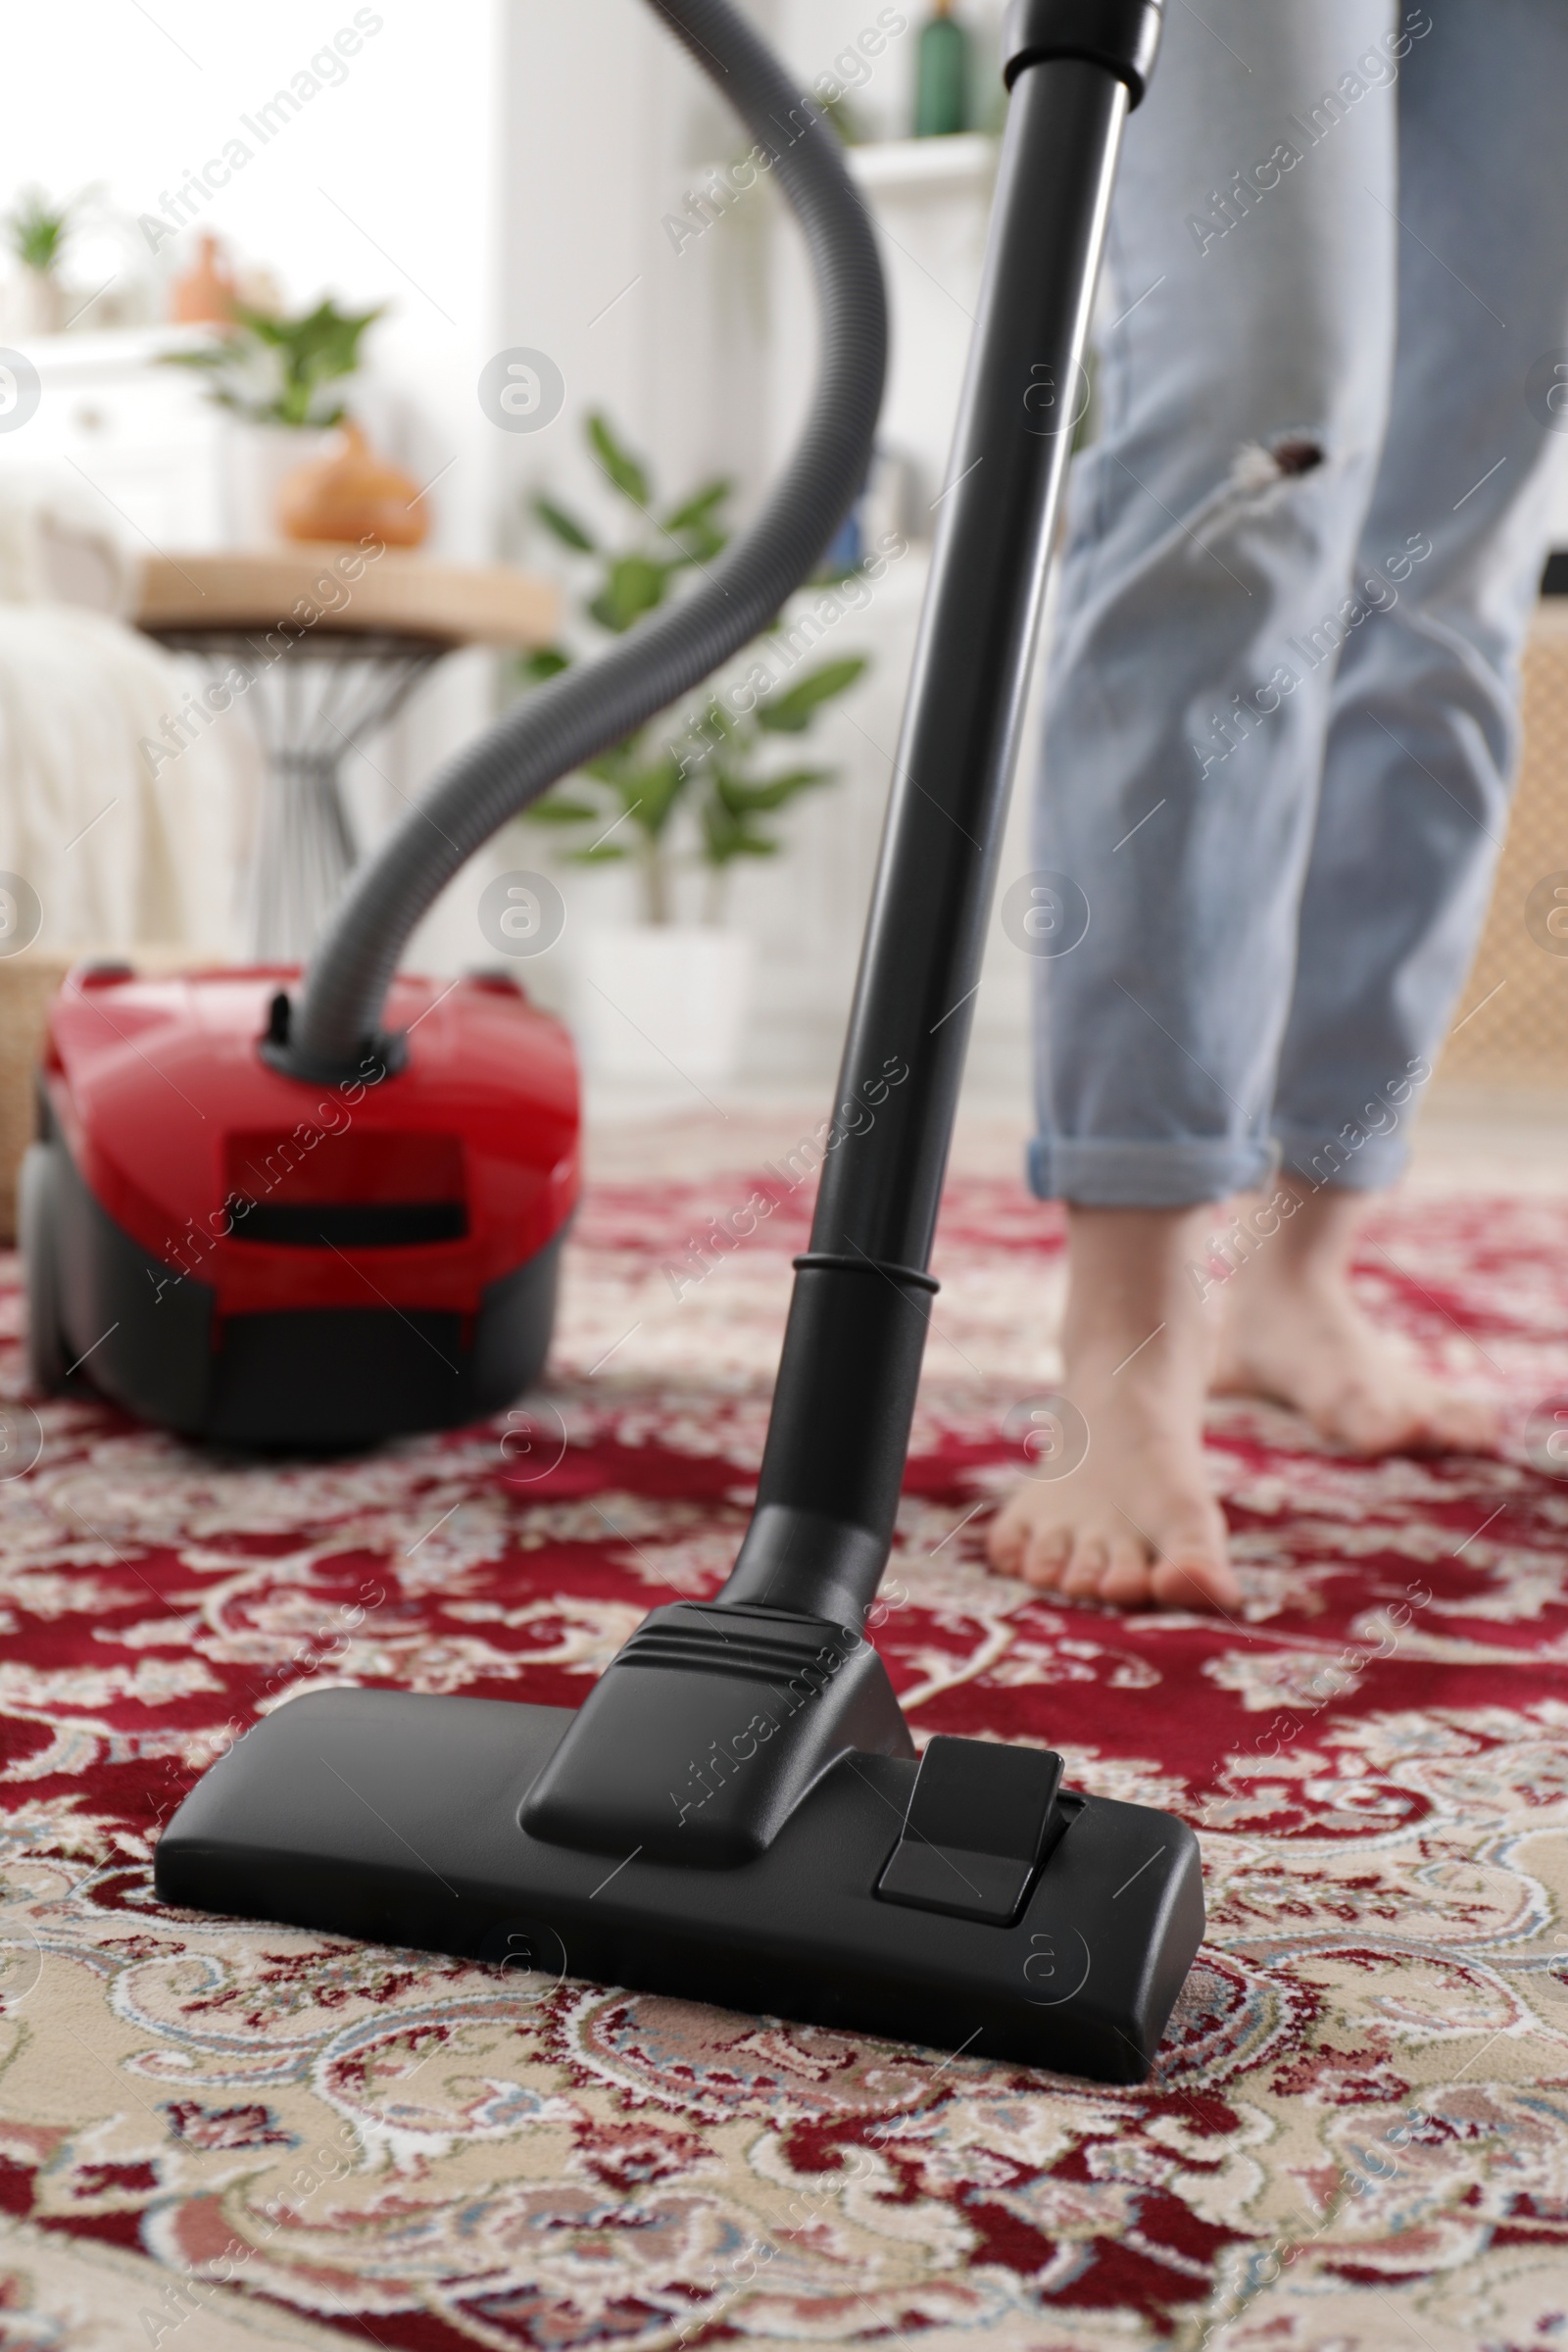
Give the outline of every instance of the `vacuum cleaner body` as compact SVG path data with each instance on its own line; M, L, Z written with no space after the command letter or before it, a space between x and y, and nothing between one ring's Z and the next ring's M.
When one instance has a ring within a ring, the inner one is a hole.
M507 1405L539 1375L552 1332L559 1250L578 1190L579 1094L570 1039L503 976L448 984L400 977L389 1000L395 1049L368 1049L357 1069L317 1086L280 1073L264 1054L270 1004L297 973L244 969L178 978L141 978L125 967L87 965L71 974L50 1012L39 1076L39 1137L24 1160L20 1196L34 1380L45 1391L81 1378L128 1409L186 1435L256 1446L338 1446L466 1422Z

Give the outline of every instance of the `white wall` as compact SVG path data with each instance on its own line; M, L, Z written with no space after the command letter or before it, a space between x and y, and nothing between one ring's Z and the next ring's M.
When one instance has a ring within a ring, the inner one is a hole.
M705 80L637 0L514 0L505 13L503 78L511 93L502 156L498 340L533 343L554 358L566 379L566 407L559 423L536 435L501 436L500 475L510 502L544 484L598 505L598 480L581 447L579 420L591 408L607 408L639 449L653 455L667 491L718 469L754 475L762 445L757 409L765 322L753 252L745 237L713 236L677 251L662 223L728 129Z

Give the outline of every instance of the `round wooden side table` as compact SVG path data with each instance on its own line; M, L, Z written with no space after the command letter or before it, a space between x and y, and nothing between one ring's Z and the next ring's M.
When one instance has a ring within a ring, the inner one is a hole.
M559 602L551 584L507 567L454 565L392 550L319 543L257 552L156 556L144 564L136 624L171 650L196 655L234 702L241 702L263 752L267 780L246 884L248 952L258 962L299 962L309 956L360 853L341 788L342 760L396 715L426 672L450 650L482 643L520 652L551 642Z

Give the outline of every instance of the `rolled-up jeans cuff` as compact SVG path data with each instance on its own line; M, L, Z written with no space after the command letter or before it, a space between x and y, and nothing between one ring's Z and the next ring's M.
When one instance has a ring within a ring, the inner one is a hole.
M1198 1141L1084 1141L1040 1134L1028 1147L1027 1175L1032 1192L1041 1200L1061 1199L1082 1206L1178 1208L1223 1199L1261 1187L1275 1167L1275 1153L1266 1142Z
M1383 1190L1396 1183L1408 1162L1409 1145L1403 1132L1370 1136L1353 1127L1333 1133L1295 1127L1280 1121L1275 1129L1282 1167L1312 1185L1356 1190Z

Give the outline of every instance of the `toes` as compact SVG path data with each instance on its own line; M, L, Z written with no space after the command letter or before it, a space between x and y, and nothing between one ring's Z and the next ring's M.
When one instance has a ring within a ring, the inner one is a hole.
M1075 1544L1060 1587L1067 1598L1086 1599L1100 1597L1102 1579L1109 1565L1109 1547L1104 1538L1096 1532L1081 1535Z
M1163 1607L1188 1609L1202 1608L1233 1609L1241 1600L1240 1587L1224 1555L1204 1549L1184 1548L1156 1562L1150 1579L1153 1596Z
M1031 1515L1028 1496L1015 1495L995 1518L986 1536L986 1551L989 1564L997 1574L1017 1578L1040 1590L1052 1591L1060 1584L1074 1552L1074 1532L1070 1525L1051 1522L1036 1524Z
M1347 1388L1311 1418L1320 1435L1368 1459L1396 1452L1461 1452L1495 1454L1501 1444L1500 1424L1493 1409L1481 1401L1406 1381L1383 1390L1368 1384Z
M1223 1524L1188 1498L1184 1507L1151 1513L1152 1536L1127 1523L1125 1514L1082 1507L1071 1519L1035 1518L1043 1499L1035 1493L1012 1496L993 1522L985 1542L991 1567L1072 1603L1098 1603L1122 1610L1152 1606L1235 1608L1240 1598L1239 1588L1226 1562Z
M1122 1537L1111 1540L1109 1561L1100 1586L1101 1598L1108 1605L1124 1609L1147 1606L1152 1597L1152 1565L1143 1547L1134 1538Z
M994 1519L987 1531L985 1541L987 1557L991 1566L1000 1574L1009 1577L1018 1573L1028 1543L1029 1529L1021 1514L1008 1505Z
M1072 1552L1072 1534L1068 1527L1054 1526L1033 1532L1018 1571L1025 1581L1041 1590L1054 1590L1059 1581Z
M1442 1396L1427 1418L1428 1442L1436 1450L1492 1455L1500 1452L1502 1438L1500 1418L1493 1407L1478 1399L1456 1395Z
M1407 1399L1387 1396L1371 1386L1357 1385L1341 1390L1308 1415L1319 1435L1348 1449L1371 1457L1395 1451L1409 1444L1416 1433L1416 1421L1408 1409Z

